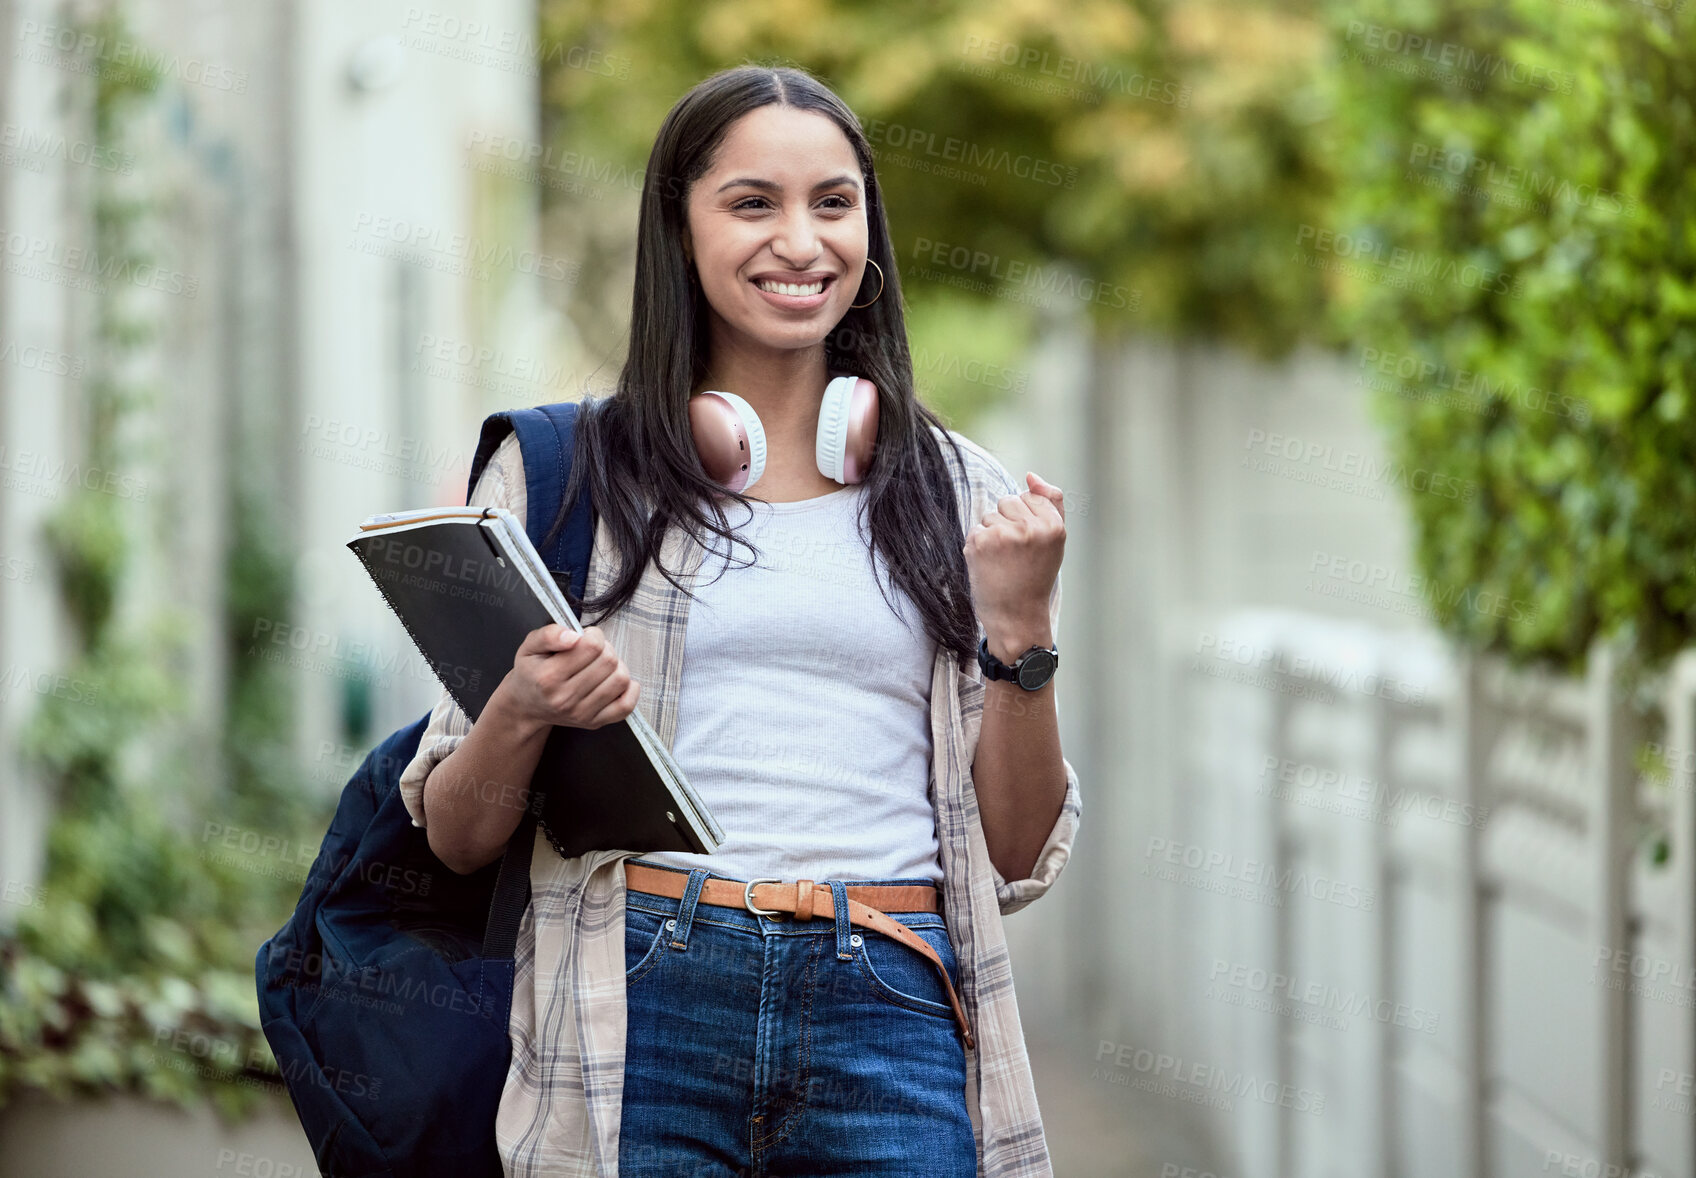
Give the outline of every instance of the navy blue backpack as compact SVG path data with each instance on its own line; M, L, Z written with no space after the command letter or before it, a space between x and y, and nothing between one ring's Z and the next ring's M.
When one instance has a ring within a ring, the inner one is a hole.
M509 1062L508 1018L513 990L515 941L529 898L529 869L541 791L532 789L531 804L500 861L463 877L448 868L430 851L425 830L414 826L398 792L398 777L417 751L429 714L384 738L349 779L291 920L257 952L256 967L261 1024L322 1173L339 1178L501 1178L493 1125ZM490 415L483 424L468 483L467 498L494 449L510 430L517 432L526 474L530 539L575 603L583 598L594 520L587 492L578 497L555 544L543 544L562 496L574 454L575 403L563 403Z

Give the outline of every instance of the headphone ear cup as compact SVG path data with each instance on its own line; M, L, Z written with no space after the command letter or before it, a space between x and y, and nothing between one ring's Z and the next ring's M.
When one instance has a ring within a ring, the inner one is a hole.
M863 481L871 462L877 434L878 414L878 393L875 385L860 377L848 375L833 379L828 383L821 403L815 448L816 463L820 472L837 483L852 485Z
M689 415L694 444L709 477L732 493L744 492L755 484L763 473L767 451L766 438L758 414L748 402L737 394L720 391L704 391L689 398Z

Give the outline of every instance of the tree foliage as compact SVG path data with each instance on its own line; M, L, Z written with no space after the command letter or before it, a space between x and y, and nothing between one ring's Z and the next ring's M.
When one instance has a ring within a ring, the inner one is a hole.
M717 69L744 63L801 65L831 85L860 117L878 161L911 315L915 354L930 353L935 399L959 409L997 390L957 375L960 355L1003 365L1050 319L1084 313L1098 333L1162 332L1230 339L1273 355L1287 350L1316 311L1317 280L1285 257L1296 224L1313 218L1325 185L1308 127L1320 114L1312 69L1324 48L1323 29L1314 17L1271 3L1017 3L1012 0L855 3L838 0L795 2L542 0L541 13L545 140L565 183L543 183L552 233L607 281L585 284L571 310L604 355L616 347L629 295L628 264L603 268L594 263L628 257L635 224L631 196L664 113L688 88Z

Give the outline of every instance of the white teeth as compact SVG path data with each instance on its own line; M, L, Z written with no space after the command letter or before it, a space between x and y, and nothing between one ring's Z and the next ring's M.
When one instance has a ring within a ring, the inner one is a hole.
M802 285L762 280L757 282L760 289L770 292L803 297L817 294L823 291L824 285L822 280Z

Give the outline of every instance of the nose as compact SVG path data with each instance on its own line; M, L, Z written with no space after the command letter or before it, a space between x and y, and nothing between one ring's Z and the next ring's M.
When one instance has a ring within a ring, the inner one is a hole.
M772 253L796 269L804 269L816 259L819 252L820 240L813 223L811 210L805 207L787 212L781 219L771 243Z

